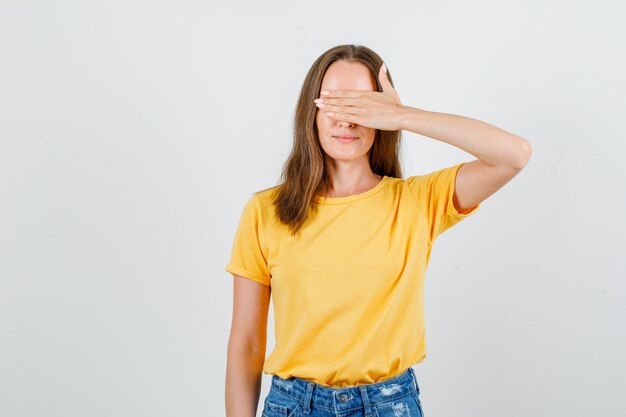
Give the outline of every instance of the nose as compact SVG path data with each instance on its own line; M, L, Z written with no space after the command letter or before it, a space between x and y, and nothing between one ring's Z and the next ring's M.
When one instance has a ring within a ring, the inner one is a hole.
M355 127L356 125L356 124L351 122L345 121L339 121L339 126L351 127Z

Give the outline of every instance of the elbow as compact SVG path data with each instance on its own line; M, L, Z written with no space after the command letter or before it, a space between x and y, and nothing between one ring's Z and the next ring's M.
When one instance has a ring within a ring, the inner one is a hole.
M517 169L522 170L526 166L530 159L532 155L532 147L530 143L526 139L522 139L520 144L520 148L518 152L517 162L516 165Z

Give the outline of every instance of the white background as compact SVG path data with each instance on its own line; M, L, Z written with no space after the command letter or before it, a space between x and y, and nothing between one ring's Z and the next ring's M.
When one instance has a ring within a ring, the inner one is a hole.
M232 309L232 276L224 270L241 210L253 191L275 185L290 148L294 106L308 68L327 48L346 43L367 45L384 58L404 104L432 111L459 114L482 120L528 139L534 156L521 174L483 203L481 210L441 236L435 244L426 278L427 359L414 366L421 389L421 399L426 417L618 416L626 414L625 268L626 177L624 173L626 117L624 5L617 1L398 1L234 2L227 5L203 1L0 1L0 417L223 416L226 352ZM442 142L405 131L402 158L405 176L426 173L475 157ZM267 354L273 347L273 320L270 316ZM269 376L264 374L262 400L268 390Z

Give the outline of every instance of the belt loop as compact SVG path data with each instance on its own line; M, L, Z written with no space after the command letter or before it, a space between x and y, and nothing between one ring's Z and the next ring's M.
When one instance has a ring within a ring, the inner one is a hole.
M312 395L314 384L313 382L308 382L307 385L305 395L303 401L303 413L306 414L310 414L311 412L311 403Z
M410 367L409 368L411 375L413 384L416 389L417 389L415 380L416 380L415 374L413 369L414 368Z
M367 389L365 385L360 385L359 388L364 405L365 412L365 416L369 416L373 415L370 405L369 397L367 393Z
M417 392L419 393L419 388L417 382L417 380L414 369L411 367L409 367L411 375L412 375L413 383L414 386Z

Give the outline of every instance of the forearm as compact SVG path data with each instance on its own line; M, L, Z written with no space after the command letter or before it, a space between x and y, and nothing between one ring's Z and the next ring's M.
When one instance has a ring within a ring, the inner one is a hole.
M442 141L459 148L473 155L488 165L506 165L520 168L524 166L530 157L530 144L525 139L485 122L459 115L428 111L404 105L401 115L401 129Z
M245 349L240 349L230 348L228 352L226 371L225 398L226 417L255 417L259 401L262 378L262 369L264 361L264 353L255 353Z

